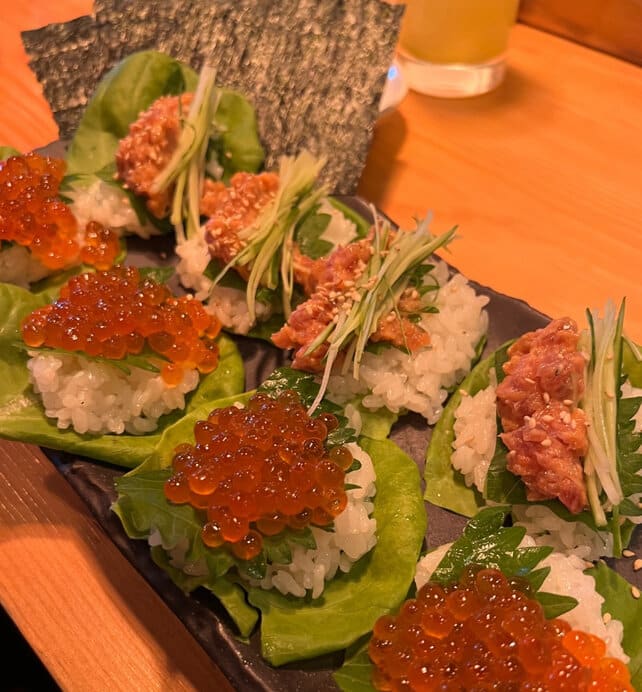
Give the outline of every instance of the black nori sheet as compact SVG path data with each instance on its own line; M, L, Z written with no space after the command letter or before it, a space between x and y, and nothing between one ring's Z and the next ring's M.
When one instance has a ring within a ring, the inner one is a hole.
M146 49L162 50L198 69L205 58L217 67L217 83L239 90L250 98L257 109L261 139L267 149L267 167L274 168L280 154L293 154L304 148L329 159L321 177L337 193L350 194L355 192L365 161L389 64L392 58L403 8L375 0L138 0L96 0L93 16L22 33L32 68L42 84L63 139L70 139L100 78L121 59L134 52Z

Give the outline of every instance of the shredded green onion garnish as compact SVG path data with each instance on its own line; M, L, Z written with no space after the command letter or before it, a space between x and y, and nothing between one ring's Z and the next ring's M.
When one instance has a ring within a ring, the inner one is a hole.
M428 219L421 221L414 232L399 231L393 234L390 224L382 221L375 212L373 252L362 275L356 283L354 296L348 309L339 313L333 322L326 327L309 346L305 353L309 355L326 342L330 345L325 358L325 366L319 392L308 413L313 412L321 401L325 393L333 366L340 352L345 350L344 373L351 367L353 376L358 379L361 361L371 334L375 331L380 319L395 309L400 297L408 285L410 271L425 261L436 250L449 244L455 236L456 227L437 237L433 237L428 230Z
M198 231L200 224L199 204L205 175L207 148L213 128L214 115L218 107L220 92L214 87L216 72L213 67L205 65L200 72L198 84L187 116L182 122L182 129L177 147L169 162L154 180L150 188L150 194L157 194L175 183L170 220L176 230L177 242L181 243ZM184 227L184 219L187 219L187 233Z
M286 318L290 316L293 285L293 263L292 258L294 230L300 219L312 209L327 192L324 186L314 187L315 182L325 163L325 159L318 159L308 152L304 151L295 157L281 157L279 165L279 187L274 199L263 209L253 224L239 232L239 238L248 244L225 266L214 280L215 285L234 265L250 266L246 295L250 319L254 322L256 315L256 295L261 285L274 290L281 279L283 312Z
M613 302L608 301L602 318L597 311L587 311L590 333L591 356L586 369L586 386L582 405L586 415L589 447L583 463L590 508L597 526L607 526L606 511L619 505L624 498L618 475L617 462L617 403L619 399L620 377L622 354L622 329L624 313L624 300L617 315Z

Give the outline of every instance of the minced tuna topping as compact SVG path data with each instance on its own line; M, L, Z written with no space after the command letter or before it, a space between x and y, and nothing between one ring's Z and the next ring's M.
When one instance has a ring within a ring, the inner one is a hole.
M128 135L120 141L116 154L117 175L126 188L130 189L136 194L146 197L148 210L157 218L162 218L168 213L171 197L171 191L167 189L154 194L150 193L151 186L158 175L167 165L177 147L182 129L181 120L187 116L193 95L189 93L185 93L180 96L165 96L158 99L130 125Z
M558 498L572 513L579 513L588 505L583 475L582 457L587 453L588 445L585 415L578 405L584 391L585 358L578 350L579 335L576 323L567 317L552 321L547 327L524 335L507 350L510 358L503 366L506 376L497 389L497 407L504 431L500 437L508 449L507 470L521 477L527 489L527 499L534 501Z
M314 372L322 369L328 346L327 341L310 353L306 353L310 345L326 328L330 323L337 320L340 313L348 311L354 302L361 300L363 292L369 288L358 284L373 253L372 236L366 238L337 248L326 257L312 261L299 253L295 253L294 270L295 280L302 285L309 298L299 305L282 328L272 336L273 343L282 349L295 349L293 367ZM430 337L428 333L409 319L408 315L421 312L420 294L416 289L410 288L404 291L395 309L381 319L369 339L374 342L385 341L399 347L414 351L430 343Z
M211 256L220 260L225 265L232 261L247 244L247 239L239 236L240 231L251 226L261 212L274 198L279 186L279 177L276 173L268 172L257 174L238 172L232 176L229 187L220 182L207 181L201 203L201 213L209 217L205 227L205 236Z

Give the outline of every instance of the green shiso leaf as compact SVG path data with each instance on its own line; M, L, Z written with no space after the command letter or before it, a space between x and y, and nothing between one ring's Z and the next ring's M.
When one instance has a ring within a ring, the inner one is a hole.
M313 259L317 259L326 255L332 251L333 247L332 243L321 238L322 234L328 226L332 217L328 214L318 213L315 209L313 212L307 215L297 227L295 235L295 239L301 252L305 255Z
M477 364L451 396L438 422L433 430L427 453L424 475L425 485L425 500L468 517L473 516L485 503L479 492L473 487L466 486L463 475L454 469L450 461L453 449L455 413L461 401L463 391L472 396L490 385L490 370L496 365L495 354L492 354Z
M346 659L343 665L338 670L333 673L333 677L340 689L344 692L375 692L375 688L372 684L371 679L373 668L368 653L368 642L354 651L349 650L346 655Z
M15 348L14 344L21 339L20 326L22 319L35 310L51 302L58 292L58 288L32 293L12 285L0 284L0 314L4 315L0 327L0 380L3 384L0 390L0 437L16 440L77 454L131 468L156 455L157 448L168 429L201 406L214 408L217 401L242 392L244 385L243 363L235 344L225 336L218 338L220 357L218 369L201 378L198 387L186 397L187 403L185 411L168 414L160 419L157 431L146 435L81 435L71 430L60 430L52 419L46 417L40 398L31 388L27 366L27 352Z

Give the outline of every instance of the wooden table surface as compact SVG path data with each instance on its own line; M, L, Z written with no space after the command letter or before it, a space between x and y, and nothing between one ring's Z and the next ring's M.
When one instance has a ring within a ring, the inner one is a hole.
M448 259L469 277L525 301L548 314L583 319L584 308L627 297L626 328L631 337L642 342L642 295L639 278L642 265L642 174L642 69L519 24L514 30L510 50L510 69L505 82L496 92L470 100L439 100L411 93L396 111L379 121L359 191L402 225L431 210L437 232L458 223L461 235ZM0 601L62 687L71 690L137 689L220 689L225 684L213 663L156 594L120 554L72 490L36 447L6 442L0 443ZM56 3L6 3L0 28L0 142L25 151L57 139L58 132L36 80L27 67L18 32L89 12L90 0L60 0Z

